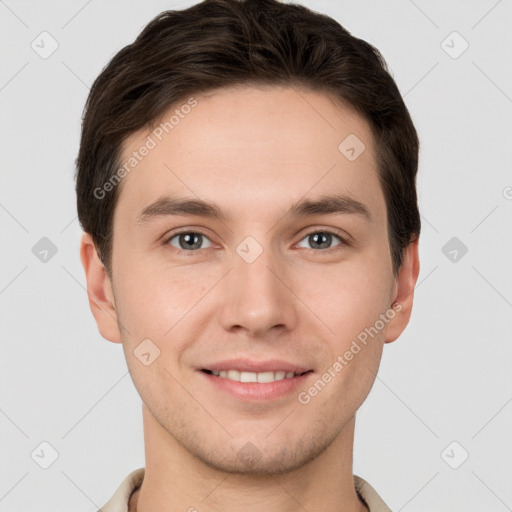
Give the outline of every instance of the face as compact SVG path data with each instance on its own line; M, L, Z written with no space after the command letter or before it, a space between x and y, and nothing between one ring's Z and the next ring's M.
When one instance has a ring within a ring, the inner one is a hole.
M100 329L109 340L122 341L130 373L147 411L184 448L209 466L234 473L278 473L298 468L324 451L343 431L367 395L375 379L384 342L394 340L407 324L404 314L390 308L400 292L400 278L393 277L384 197L378 180L374 144L367 123L353 111L321 93L289 88L245 88L218 90L207 96L196 96L197 102L164 137L147 131L136 132L123 146L123 162L149 142L148 134L155 144L123 180L114 218L111 284L115 306L110 316L98 312ZM179 104L162 118L167 121ZM116 327L106 326L115 317Z

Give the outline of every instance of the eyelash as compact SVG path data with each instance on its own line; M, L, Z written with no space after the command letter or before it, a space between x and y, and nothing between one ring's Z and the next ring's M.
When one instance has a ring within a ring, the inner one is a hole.
M330 252L344 246L351 246L350 242L344 237L337 232L329 229L316 229L304 234L302 238L298 241L300 242L311 235L320 233L321 234L329 234L339 239L340 244L326 249L309 249L310 251L319 252ZM198 252L202 249L192 250L186 250L174 247L170 245L170 241L174 238L182 234L189 234L200 235L211 241L207 235L199 230L191 230L189 229L175 232L163 241L164 246L172 247L173 250L184 253L193 253Z

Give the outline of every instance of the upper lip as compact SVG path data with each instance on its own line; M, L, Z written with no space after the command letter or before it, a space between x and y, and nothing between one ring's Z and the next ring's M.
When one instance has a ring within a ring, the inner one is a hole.
M215 371L230 370L234 370L257 373L268 372L274 372L282 370L287 372L302 373L309 371L311 368L277 359L259 361L241 358L225 360L209 364L200 368L202 370L211 370Z

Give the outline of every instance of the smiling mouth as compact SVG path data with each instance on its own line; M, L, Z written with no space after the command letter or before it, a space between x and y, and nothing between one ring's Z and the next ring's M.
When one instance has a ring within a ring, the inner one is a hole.
M257 372L252 372L233 370L223 370L219 371L204 369L202 369L203 372L217 377L234 381L245 383L270 383L281 380L290 379L312 372L312 369L304 372L287 372L283 370L277 371Z

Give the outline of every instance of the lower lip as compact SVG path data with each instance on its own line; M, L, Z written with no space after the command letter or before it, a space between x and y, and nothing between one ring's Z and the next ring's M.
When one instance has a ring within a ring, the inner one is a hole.
M314 373L310 372L291 378L287 378L269 383L244 383L226 378L222 378L202 371L199 371L213 386L222 391L226 392L239 399L247 401L269 401L281 398L292 393Z

